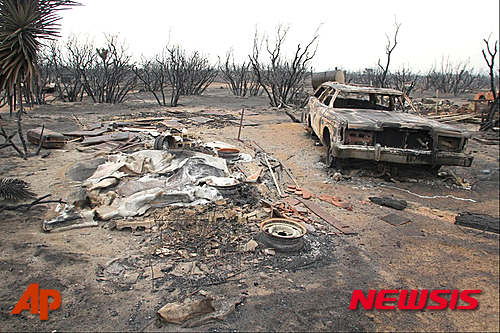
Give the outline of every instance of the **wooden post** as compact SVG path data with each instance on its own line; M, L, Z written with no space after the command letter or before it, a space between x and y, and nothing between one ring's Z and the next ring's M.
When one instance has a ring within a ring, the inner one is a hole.
M242 108L241 115L240 123L239 127L238 136L237 140L240 141L242 140L240 138L242 126L243 122L244 114L244 108Z
M439 89L436 89L436 105L435 107L436 115L438 114L439 106Z

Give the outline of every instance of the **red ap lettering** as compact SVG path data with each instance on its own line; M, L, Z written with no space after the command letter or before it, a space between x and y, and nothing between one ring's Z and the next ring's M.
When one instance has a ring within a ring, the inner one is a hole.
M23 310L31 310L31 314L40 314L40 320L48 320L48 310L55 310L59 308L61 304L61 298L60 294L57 290L51 289L39 289L39 284L30 284L10 314L19 314ZM49 297L53 297L53 301L49 303ZM29 304L30 298L31 302Z

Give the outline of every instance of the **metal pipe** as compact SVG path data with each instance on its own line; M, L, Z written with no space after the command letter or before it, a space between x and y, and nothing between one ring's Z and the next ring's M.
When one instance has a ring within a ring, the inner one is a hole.
M267 154L264 154L264 157L270 172L273 180L277 189L278 193L281 198L282 194L282 193L280 189L274 174L270 165L269 161L267 157Z

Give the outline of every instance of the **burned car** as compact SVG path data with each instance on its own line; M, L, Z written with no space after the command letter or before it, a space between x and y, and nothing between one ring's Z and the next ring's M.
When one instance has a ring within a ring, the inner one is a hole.
M418 116L409 98L402 92L392 89L361 86L331 82L323 82L315 91L309 100L307 109L302 118L318 137L327 149L326 164L340 166L345 159L357 159L411 165L421 165L436 169L443 165L471 166L474 157L464 152L470 135L466 132L452 126Z

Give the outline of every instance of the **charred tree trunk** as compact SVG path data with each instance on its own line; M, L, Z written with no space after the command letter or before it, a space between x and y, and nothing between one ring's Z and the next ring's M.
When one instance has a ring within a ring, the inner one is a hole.
M18 93L18 97L19 109L17 115L17 125L18 135L21 142L23 148L24 154L23 158L26 159L28 154L27 149L26 143L24 139L22 128L22 115L24 111L23 106L22 97L23 99L22 93L21 86L19 83L17 86Z

